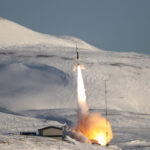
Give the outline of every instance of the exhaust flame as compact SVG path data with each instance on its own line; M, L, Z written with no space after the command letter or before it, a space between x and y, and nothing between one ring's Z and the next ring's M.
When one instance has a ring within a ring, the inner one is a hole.
M84 136L88 138L90 144L91 143L97 143L101 145L107 145L113 137L112 132L111 126L109 122L98 113L89 113L88 111L88 107L86 101L86 97L84 85L81 69L81 67L78 63L77 68L77 89L78 107L78 124L76 130L77 132L81 132Z
M78 63L77 68L77 94L78 102L79 110L78 110L80 113L80 115L83 114L81 115L86 114L88 113L88 107L86 103L86 97L84 85L82 74L80 65Z

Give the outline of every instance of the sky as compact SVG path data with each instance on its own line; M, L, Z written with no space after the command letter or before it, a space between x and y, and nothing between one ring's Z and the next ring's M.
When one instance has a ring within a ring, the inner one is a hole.
M150 54L150 0L0 0L0 17L8 19L39 32L55 35L67 35L74 36L83 40L101 49L115 51L132 51L142 53Z

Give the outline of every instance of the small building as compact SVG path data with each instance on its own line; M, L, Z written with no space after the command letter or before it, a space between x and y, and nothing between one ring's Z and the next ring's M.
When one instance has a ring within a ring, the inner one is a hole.
M39 134L39 136L50 137L58 140L62 140L63 138L63 128L59 127L51 126L49 126L38 130Z

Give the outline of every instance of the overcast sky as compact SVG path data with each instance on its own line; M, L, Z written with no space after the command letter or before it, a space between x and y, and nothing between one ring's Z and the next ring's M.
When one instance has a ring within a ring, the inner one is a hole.
M6 18L39 32L56 35L69 35L77 37L99 48L107 50L120 51L134 51L144 53L150 53L150 0L0 0L0 17Z

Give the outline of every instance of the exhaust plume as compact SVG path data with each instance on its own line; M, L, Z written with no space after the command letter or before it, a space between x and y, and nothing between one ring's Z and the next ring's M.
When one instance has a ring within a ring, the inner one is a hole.
M78 110L78 123L76 128L74 130L78 133L76 134L80 133L85 136L88 140L88 143L97 143L101 145L107 145L113 137L111 126L109 122L103 117L98 113L89 113L88 108L88 106L86 100L86 96L85 92L84 83L82 75L81 67L79 63L77 66L77 92ZM79 138L78 140L80 140Z
M86 115L88 112L88 107L86 101L86 96L85 92L84 83L81 70L81 67L78 63L77 68L77 92L78 106L78 115L82 116L80 115Z

